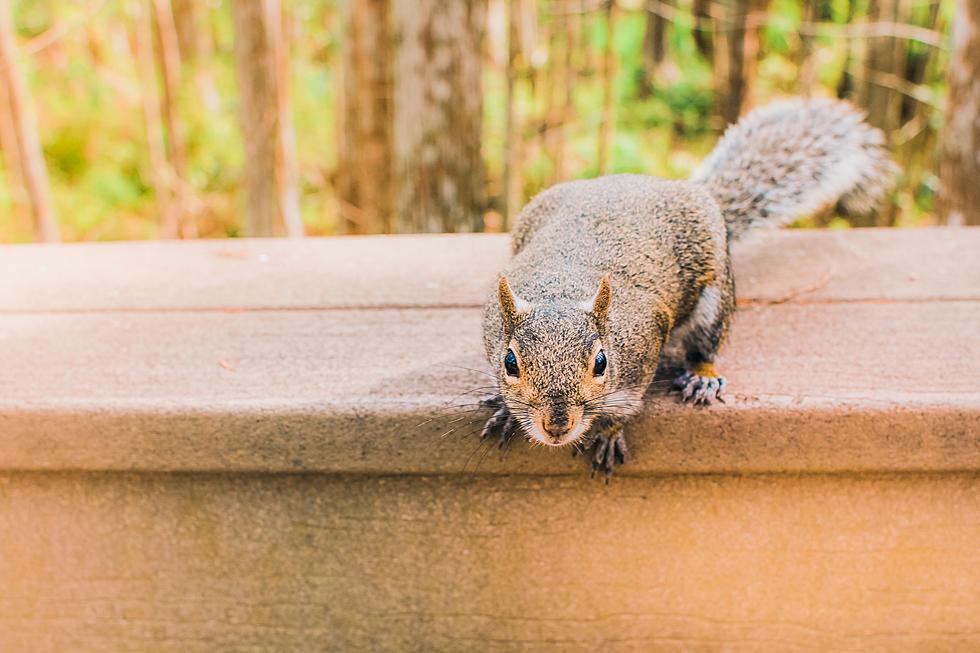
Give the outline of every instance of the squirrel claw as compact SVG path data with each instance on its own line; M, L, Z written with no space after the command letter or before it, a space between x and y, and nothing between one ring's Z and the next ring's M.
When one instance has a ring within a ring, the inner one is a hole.
M685 404L690 402L696 405L709 405L715 401L724 402L721 395L727 384L725 377L700 376L688 370L676 378L673 384L672 389L680 392L681 399Z
M595 478L597 472L601 472L604 476L604 480L608 484L613 472L615 465L624 465L627 452L627 444L620 428L607 435L601 434L596 437L594 443L594 450L592 460L592 478Z
M483 440L496 434L498 435L498 440L497 447L502 448L510 439L516 431L517 427L517 422L510 414L505 405L496 409L492 416L488 419L481 432L480 438Z

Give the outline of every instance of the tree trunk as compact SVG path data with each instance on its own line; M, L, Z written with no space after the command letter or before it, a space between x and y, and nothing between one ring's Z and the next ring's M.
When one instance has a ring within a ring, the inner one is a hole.
M842 73L836 91L837 97L841 99L850 98L854 90L854 80L849 68L853 65L852 56L852 39L844 39L844 55L843 59L844 63ZM846 21L848 24L852 23L855 15L857 0L848 0L847 9L847 17Z
M882 130L888 139L899 127L902 99L900 92L893 88L894 80L903 79L905 60L902 41L892 36L879 36L868 39L863 69L860 74L862 78L861 93L861 105L866 109L868 122ZM872 0L869 4L869 22L899 22L901 0ZM867 216L856 216L850 220L856 226L891 226L896 218L896 207L890 203L878 212Z
M390 0L349 0L344 3L344 35L342 58L342 99L338 116L339 156L337 185L341 205L340 212L345 231L349 233L389 233L392 229L394 205L393 145L392 134L394 111L393 72L395 46L391 29Z
M599 135L597 158L598 174L603 175L608 174L611 167L611 152L615 131L615 114L614 110L615 80L617 73L617 60L614 40L617 20L618 8L615 0L606 0L605 14L606 22L606 46L603 62L603 97Z
M240 117L245 147L244 186L244 232L246 236L273 236L278 214L277 154L279 134L277 75L277 60L270 19L279 16L278 0L234 0L233 5L235 32L235 55L240 91Z
M868 39L867 49L863 73L862 91L862 104L866 109L868 122L889 134L898 126L901 98L900 94L887 83L888 76L904 77L904 56L900 56L901 41L892 36L877 36ZM898 22L900 0L871 0L869 7L869 22Z
M547 180L548 186L563 180L563 171L562 162L565 158L565 139L566 121L569 116L569 106L572 100L572 90L574 86L574 71L569 70L572 64L570 54L572 32L569 28L569 12L553 16L550 28L548 70L548 88L544 148L551 162L551 166Z
M737 122L747 101L754 76L759 52L759 15L765 12L768 0L737 0L726 6L726 18L715 23L714 67L716 98L719 113L728 125Z
M217 111L220 107L220 95L210 68L214 55L214 48L208 20L209 4L200 0L172 0L173 15L181 60L190 68L204 104L209 111Z
M196 220L191 211L190 202L190 189L187 172L186 138L183 125L179 113L179 100L181 84L180 55L170 0L150 0L153 4L157 30L157 53L163 81L163 115L167 128L167 152L173 176L172 181L173 201L179 220L179 234L165 233L165 237L174 237L193 238L197 236Z
M712 19L710 15L710 8L711 4L710 0L692 0L692 11L694 18L692 33L697 49L703 57L709 60L713 60L713 41L714 27Z
M733 5L717 6L723 14L714 20L713 54L712 71L717 113L722 117L726 125L736 122L741 110L741 96L736 97L737 89L732 88L733 80L737 80L741 73L741 62L744 56L742 49L744 32L744 15L741 10L745 3L737 0Z
M659 14L647 8L646 13L646 22L643 45L642 68L642 83L638 91L641 97L649 96L653 88L657 70L660 65L666 59L669 21ZM662 0L663 6L671 6L670 0Z
M17 132L12 122L9 100L7 96L6 85L0 81L0 148L3 152L5 163L6 178L11 196L11 219L31 224L31 230L35 232L36 222L30 210L30 200L26 191L26 185L23 179L22 166L19 155L19 148Z
M174 20L181 58L185 62L193 62L211 55L209 42L204 31L199 28L201 8L207 9L207 3L203 3L198 0L172 0L172 5Z
M167 157L163 121L161 115L161 103L152 48L153 32L151 16L144 2L138 0L134 5L132 47L141 86L141 98L150 168L150 175L158 208L160 212L160 237L165 238L175 238L179 233L179 212L173 198L174 175Z
M952 225L980 225L980 123L980 0L957 0L953 34L953 49L948 71L948 94L940 175L942 183L941 210L943 222Z
M51 200L48 175L42 153L36 121L28 89L22 76L17 57L14 29L11 20L11 8L8 0L0 0L0 82L4 87L7 104L4 110L9 111L10 119L17 142L17 157L8 157L8 166L13 159L20 162L19 176L25 183L34 219L36 240L43 242L56 242L60 241L55 213Z
M816 67L814 57L814 36L807 31L800 31L800 47L798 65L799 73L797 83L797 94L803 97L809 97L816 81ZM809 25L815 22L817 18L817 0L803 0L803 23Z
M516 104L516 89L520 47L519 38L519 28L520 0L508 0L507 9L507 43L508 53L506 65L505 124L505 144L503 181L502 185L503 203L504 229L510 228L521 208L522 200L522 164L521 120Z
M561 116L561 148L556 151L558 182L568 179L570 172L570 156L566 156L565 142L567 138L566 133L569 124L575 119L575 89L578 83L578 70L576 54L580 46L579 36L581 32L579 23L581 19L579 14L568 12L565 16L565 58L564 62L565 84L565 93Z
M806 29L800 31L800 66L798 93L805 97L809 97L818 83L816 59L814 46L816 38L811 30L816 27L815 23L823 22L828 23L833 23L833 9L831 0L805 0L803 11L803 22ZM843 39L845 43L845 67L846 63L847 44L851 39Z
M345 40L343 54L343 107L340 118L340 155L338 182L341 210L347 231L356 233L479 230L482 226L485 176L480 148L482 123L482 45L485 20L485 3L479 0L363 0L345 3Z
M299 176L296 149L296 140L289 98L289 59L291 36L287 11L284 5L277 16L270 17L271 20L279 19L279 29L274 30L277 71L277 109L279 117L279 125L277 167L277 181L279 188L279 211L282 217L286 234L290 237L303 237L304 231L299 200Z
M398 192L395 231L474 231L482 229L485 177L481 152L482 108L482 52L486 7L481 0L395 0L395 15L400 34L395 74L394 160Z
M936 49L928 45L911 41L906 44L904 73L906 81L913 85L920 85L925 81L927 71L934 62ZM925 6L914 6L908 8L909 12L905 22L919 26L929 30L935 30L939 16L940 0L932 0ZM907 95L901 94L901 108L899 124L904 125L911 120L927 120L931 107Z

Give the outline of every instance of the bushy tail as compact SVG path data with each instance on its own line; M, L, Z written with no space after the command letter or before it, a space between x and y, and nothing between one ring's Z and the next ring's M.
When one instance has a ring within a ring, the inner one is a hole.
M705 184L722 209L728 226L729 237L735 239L749 229L766 224L781 225L837 203L842 211L853 216L874 212L891 188L898 170L888 154L882 132L864 122L863 115L844 101L817 99L782 101L754 110L727 131L712 152L692 177L692 181Z

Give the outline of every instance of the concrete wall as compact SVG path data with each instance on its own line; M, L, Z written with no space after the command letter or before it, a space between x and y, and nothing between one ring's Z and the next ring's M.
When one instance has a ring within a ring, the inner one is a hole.
M975 475L807 476L684 476L617 479L607 487L583 477L240 475L14 474L0 480L0 530L6 539L0 567L0 648L7 651L434 651L652 651L724 650L729 651L974 651L980 649L980 485Z
M743 309L722 363L733 385L728 405L695 411L659 394L628 433L634 456L610 485L590 480L583 461L517 444L503 452L480 445L471 433L480 420L456 394L480 385L479 304L505 254L506 242L490 236L0 248L0 296L0 643L0 651L692 651L980 651L980 293L980 230L866 231L846 233L776 233L738 254Z

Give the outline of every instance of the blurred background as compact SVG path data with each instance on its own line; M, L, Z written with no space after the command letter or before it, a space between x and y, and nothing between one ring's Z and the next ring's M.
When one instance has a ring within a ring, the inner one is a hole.
M728 125L754 106L795 95L847 98L867 112L870 122L883 129L903 171L890 206L862 225L827 212L807 219L807 226L901 226L977 222L977 192L978 87L977 0L349 0L0 0L0 241L11 242L504 230L526 199L558 180L632 171L676 179L690 174Z

